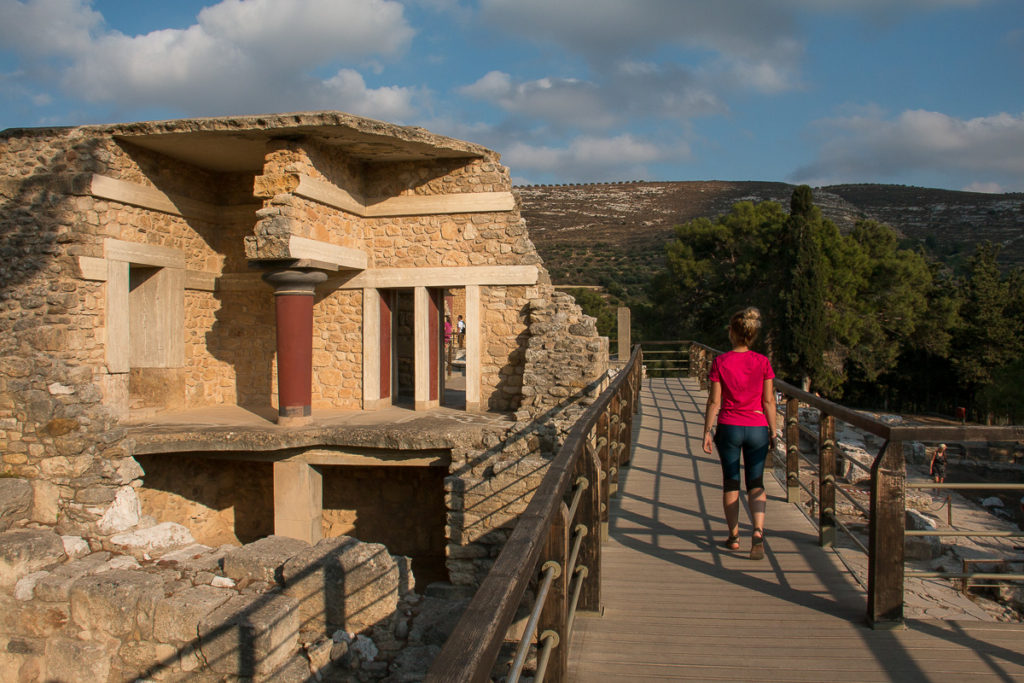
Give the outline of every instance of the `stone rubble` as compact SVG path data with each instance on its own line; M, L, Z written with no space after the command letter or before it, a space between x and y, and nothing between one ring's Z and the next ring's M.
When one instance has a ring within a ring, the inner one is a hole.
M391 557L383 546L345 537L326 539L315 545L276 535L241 546L209 547L194 543L189 534L161 547L138 535L134 547L106 542L107 548L80 555L85 539L60 536L48 529L24 528L31 523L25 516L12 522L17 527L0 533L0 574L5 580L0 596L0 680L24 683L41 680L94 681L136 680L157 681L187 680L202 683L227 680L280 681L408 682L421 680L468 603L468 591L442 585L428 588L428 596L416 595L408 557Z
M996 582L997 586L982 592L963 592L960 580L922 579L906 577L904 616L949 619L1024 621L1024 587L1018 582ZM964 572L964 560L1018 558L1017 562L998 562L974 566L974 571L1024 573L1021 538L908 536L905 540L906 570ZM948 517L952 517L954 530L988 530L1021 531L1017 525L997 515L1003 504L999 497L977 503L955 492L907 488L906 529L939 530L949 528ZM851 458L869 467L883 445L878 438L837 420L836 427L837 445L844 459ZM923 443L906 444L908 482L921 483L931 481L928 473L930 453ZM868 506L868 470L844 463L840 474L843 488L854 496L864 507ZM839 553L863 586L867 586L867 558L839 533ZM837 510L844 522L860 534L860 540L867 546L867 526L861 513L842 496L837 494ZM799 410L801 424L817 431L818 411L803 407ZM897 424L903 419L894 415L879 415L886 422Z

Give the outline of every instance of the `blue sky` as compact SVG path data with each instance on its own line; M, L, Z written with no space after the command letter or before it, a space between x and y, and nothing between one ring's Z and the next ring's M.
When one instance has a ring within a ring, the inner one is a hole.
M0 0L0 128L334 109L408 125L480 143L500 152L516 183L566 183L613 180L766 180L819 185L854 182L892 183L991 192L1024 192L1024 0L405 0Z

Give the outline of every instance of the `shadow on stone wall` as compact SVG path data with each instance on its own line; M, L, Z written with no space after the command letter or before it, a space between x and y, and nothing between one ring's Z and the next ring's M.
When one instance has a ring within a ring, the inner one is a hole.
M262 414L273 407L273 397L274 355L276 351L276 333L273 295L269 286L265 286L265 291L258 289L251 291L218 291L215 298L219 303L214 324L206 336L207 349L214 358L230 365L234 369L235 393L238 405Z
M506 360L499 371L500 382L488 399L488 410L500 412L513 412L519 409L522 399L526 358L526 352L531 335L527 327L515 337L515 348L510 351ZM529 320L530 303L522 305L518 313L520 320Z
M186 596L171 605L169 597L155 608L155 631L165 620L173 631L183 624L174 625L175 617L186 625L195 624L194 637L177 645L174 652L140 671L132 672L134 678L160 679L173 671L181 671L182 661L192 662L187 671L233 677L251 677L256 680L313 681L332 670L360 667L360 663L372 661L377 649L370 640L371 652L347 647L339 654L339 643L360 645L352 635L384 626L389 632L399 630L391 623L402 616L398 609L400 597L408 592L408 583L393 558L382 545L363 543L351 537L328 538L314 546L282 537L271 537L236 550L220 560L221 570L230 575L250 573L272 579L273 586L265 593L241 593L225 599L226 590L215 596L207 589L204 596ZM288 557L280 553L282 543L288 547ZM197 586L188 590L197 593L207 587ZM161 616L160 606L168 607Z
M520 421L503 433L486 433L483 437L483 450L453 454L453 464L444 485L450 497L448 518L450 527L447 566L451 583L475 587L483 580L511 532L519 515L524 511L553 457L561 447L570 429L605 386L606 377L602 376L543 412Z
M0 416L7 434L2 471L30 479L36 494L34 521L51 525L59 523L67 534L86 528L97 519L91 509L111 503L118 486L129 483L137 469L122 444L123 433L102 403L103 390L96 380L95 356L103 349L94 332L105 316L102 300L92 295L98 284L79 280L78 256L102 256L102 230L95 213L79 210L91 175L104 169L109 153L96 138L75 138L73 131L20 131L4 139L0 201L0 305L3 314L3 332L0 336Z
M160 521L172 521L187 527L199 543L214 546L229 543L247 543L274 534L273 463L236 461L178 454L166 455L137 455L136 459L146 472L139 494L144 513L154 516Z

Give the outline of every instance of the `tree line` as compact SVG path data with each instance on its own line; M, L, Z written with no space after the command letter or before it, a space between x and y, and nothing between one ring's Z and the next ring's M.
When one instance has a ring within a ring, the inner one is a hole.
M788 214L778 202L736 203L730 212L713 219L697 218L675 228L675 235L666 246L667 267L650 281L647 301L626 302L633 306L637 339L695 339L723 349L728 344L726 325L732 312L750 304L760 308L766 319L760 350L768 354L779 377L834 400L869 408L954 414L956 407L966 407L971 420L1020 422L1024 416L1024 268L1004 272L997 266L998 246L983 242L958 270L925 255L921 248L906 248L889 225L862 219L845 235L814 206L811 188L805 185L794 189ZM585 308L601 317L599 304L591 301Z

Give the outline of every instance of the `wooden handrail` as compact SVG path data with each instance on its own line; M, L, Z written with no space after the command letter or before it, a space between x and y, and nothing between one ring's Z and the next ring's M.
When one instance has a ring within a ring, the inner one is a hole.
M506 634L530 581L537 577L537 566L544 558L545 545L550 545L550 535L554 520L558 517L560 527L573 527L562 522L559 513L577 472L588 470L591 462L598 462L588 445L590 435L601 422L607 425L613 422L607 414L614 402L628 407L618 412L615 433L607 437L606 447L611 455L608 463L601 462L601 467L619 467L619 451L629 452L628 442L631 438L631 417L637 406L639 391L639 371L642 367L641 345L636 345L627 364L572 427L496 560L434 662L425 679L430 683L481 682L488 681ZM590 509L596 504L607 508L609 486L598 475L590 485L603 491L600 496L583 496L580 507L583 518L601 520L601 511ZM583 592L598 596L601 575L599 555L595 566L588 567L586 581L597 586ZM569 640L563 624L559 639L563 659ZM599 529L591 529L588 535L590 543L599 545L602 535ZM624 437L624 448L611 448L612 443L619 444ZM613 475L605 468L604 474L608 479Z
M1024 440L1024 426L911 425L892 425L864 413L802 390L777 378L773 387L785 397L784 429L786 448L785 466L786 472L787 502L799 503L799 437L798 406L802 403L819 410L818 461L819 544L830 547L835 541L835 484L836 470L834 420L840 420L883 439L884 444L870 466L870 493L867 621L874 628L900 628L903 622L906 465L902 443L910 441L933 442L973 441L1004 442ZM723 352L691 341L691 367L693 373L703 373L710 365L710 359Z

